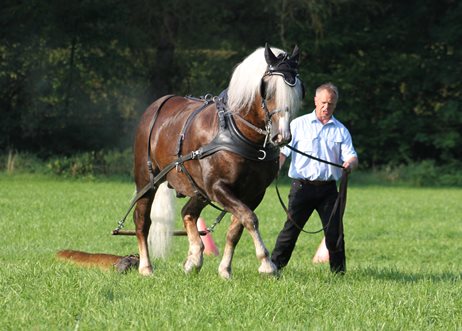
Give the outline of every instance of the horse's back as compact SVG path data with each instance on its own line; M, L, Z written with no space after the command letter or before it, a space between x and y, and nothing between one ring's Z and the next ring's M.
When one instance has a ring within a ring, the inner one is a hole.
M148 177L146 164L148 156L148 142L150 141L150 152L154 166L162 168L177 160L179 154L183 155L206 144L212 140L217 131L216 118L216 109L213 103L205 106L204 100L178 96L164 96L150 105L143 114L139 123L135 139L135 179L141 174L140 182L145 182Z
M151 104L144 112L141 117L137 130L137 136L148 136L151 129L151 125L155 126L158 121L163 117L167 116L171 116L177 113L182 111L187 105L191 103L189 99L184 97L172 95L167 95L158 99ZM152 123L153 119L156 120Z

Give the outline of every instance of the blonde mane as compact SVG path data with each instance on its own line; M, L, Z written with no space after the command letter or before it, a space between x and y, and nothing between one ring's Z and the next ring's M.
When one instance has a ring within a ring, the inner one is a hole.
M260 89L261 79L264 75L267 69L267 65L264 54L264 48L258 48L236 67L231 78L228 90L228 106L231 111L236 112L249 108L254 103L256 95L260 93ZM301 81L297 77L297 82L295 87L291 87L286 84L281 76L277 75L271 75L264 79L267 85L267 95L274 95L278 109L289 109L293 114L301 107L302 92ZM285 51L275 48L270 48L276 56Z

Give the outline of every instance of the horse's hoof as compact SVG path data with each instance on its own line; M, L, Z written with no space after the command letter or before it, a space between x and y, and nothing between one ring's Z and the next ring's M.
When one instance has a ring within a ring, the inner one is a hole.
M219 275L222 279L229 280L232 278L232 271L230 266L219 266L218 271Z
M219 275L222 279L226 280L230 280L232 277L232 273L227 270L219 270Z
M261 265L258 270L259 273L263 275L277 276L278 272L277 267L270 261L263 261Z
M144 267L139 268L139 274L141 274L143 276L151 276L153 275L153 271L152 267L148 266Z
M188 258L183 264L184 272L188 274L193 273L197 273L200 271L201 267L201 265L197 265L194 263Z

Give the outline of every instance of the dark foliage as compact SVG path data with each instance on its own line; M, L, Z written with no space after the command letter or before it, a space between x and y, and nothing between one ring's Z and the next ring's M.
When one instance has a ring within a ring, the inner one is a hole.
M156 98L167 93L202 95L208 93L217 94L226 86L233 68L244 56L267 41L273 46L289 49L297 42L302 51L302 77L308 90L304 111L311 111L313 93L316 86L326 81L332 81L340 87L341 97L336 115L350 128L363 168L405 164L430 160L434 166L449 164L462 160L462 82L460 78L462 65L462 3L456 0L392 1L377 0L279 1L237 1L219 2L208 0L136 1L126 2L113 0L85 1L72 0L63 2L34 0L23 2L3 1L0 12L0 149L5 155L11 150L30 153L44 157L128 148L132 143L132 132L141 112Z

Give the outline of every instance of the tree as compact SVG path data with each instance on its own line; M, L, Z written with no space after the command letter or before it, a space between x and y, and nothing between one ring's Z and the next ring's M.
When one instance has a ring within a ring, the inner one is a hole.
M269 0L216 2L211 0L133 1L129 3L113 0L72 0L65 2L32 0L21 3L5 0L0 10L0 150L15 149L47 155L58 153L62 154L130 146L134 126L147 105L164 94L194 95L217 94L227 86L233 67L245 56L266 42L273 46L290 49L297 43L302 50L300 75L306 85L307 97L304 112L311 110L314 88L325 81L331 81L339 85L341 96L336 115L350 128L363 166L370 167L431 159L441 163L456 162L462 159L460 146L462 142L461 94L462 88L460 79L462 28L462 5L460 1L448 0L401 1L369 0Z

